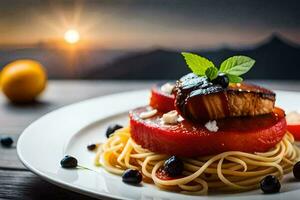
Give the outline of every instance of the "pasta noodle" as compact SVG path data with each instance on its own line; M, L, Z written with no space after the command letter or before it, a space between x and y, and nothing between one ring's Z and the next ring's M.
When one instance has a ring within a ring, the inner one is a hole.
M267 175L274 175L281 179L283 175L291 171L295 162L299 160L299 149L294 143L293 135L287 132L280 143L279 143L272 149L267 152L252 153L248 153L237 151L230 151L221 153L216 155L193 158L187 158L181 157L184 163L184 171L182 177L175 179L161 179L158 175L165 161L171 155L158 154L143 148L132 140L130 136L130 127L117 130L105 143L101 145L97 151L94 164L103 166L109 172L121 175L126 169L137 169L141 171L144 177L144 181L152 182L160 188L167 190L178 191L183 193L198 194L205 194L211 191L238 191L249 190L257 188L261 179Z

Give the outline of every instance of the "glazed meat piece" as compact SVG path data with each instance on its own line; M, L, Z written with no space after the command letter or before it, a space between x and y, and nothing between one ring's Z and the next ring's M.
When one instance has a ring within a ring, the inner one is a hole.
M204 121L228 117L247 116L253 116L271 113L274 107L275 101L275 93L267 89L257 86L243 83L231 84L226 88L224 88L220 85L211 83L206 77L199 77L191 73L177 81L175 89L175 97L176 95L175 104L176 109L184 118L196 121Z

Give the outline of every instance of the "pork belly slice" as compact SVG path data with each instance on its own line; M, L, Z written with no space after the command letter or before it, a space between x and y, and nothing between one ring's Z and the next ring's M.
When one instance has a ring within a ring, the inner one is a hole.
M193 74L188 74L177 81L175 89L175 97L176 95L175 104L176 109L184 118L196 121L201 121L225 118L226 117L253 116L267 114L273 111L275 103L275 93L269 90L259 86L244 83L230 84L226 89L219 85L211 83L206 77L199 77Z

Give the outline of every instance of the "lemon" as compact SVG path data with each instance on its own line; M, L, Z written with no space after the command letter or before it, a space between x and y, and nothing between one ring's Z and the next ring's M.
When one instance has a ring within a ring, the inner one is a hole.
M17 60L10 63L5 66L2 71L0 75L0 85L4 94L6 95L8 99L12 101L12 102L21 103L29 102L35 100L38 95L45 89L47 81L46 73L42 65L38 62L34 60L26 59Z

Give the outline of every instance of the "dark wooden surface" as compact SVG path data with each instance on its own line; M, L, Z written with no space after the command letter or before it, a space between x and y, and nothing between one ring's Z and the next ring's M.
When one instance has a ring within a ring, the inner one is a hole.
M94 97L120 92L149 88L155 82L113 81L50 81L47 89L39 101L35 103L26 105L13 105L6 100L3 95L0 95L0 136L10 136L14 138L14 144L12 148L8 148L0 147L0 199L59 199L93 199L88 197L60 188L43 180L29 171L22 165L17 156L16 149L16 142L23 129L27 127L32 122L47 113L60 107L76 102ZM256 81L256 82L272 89L278 89L296 91L300 91L300 81L283 82L269 81Z

